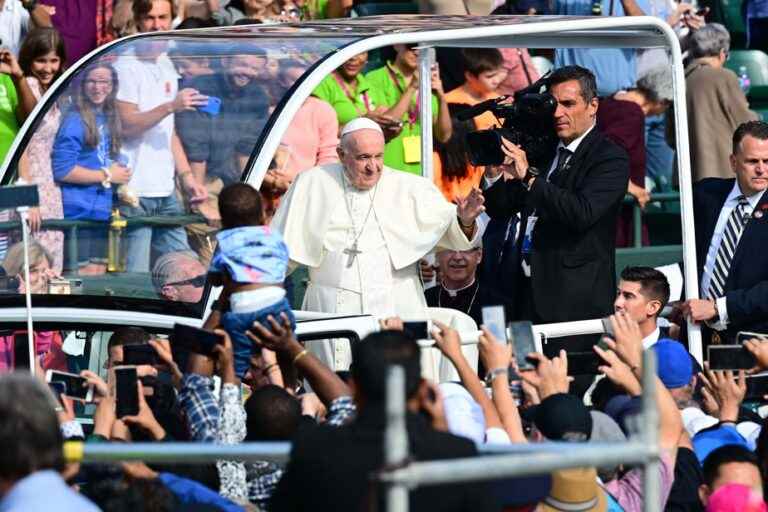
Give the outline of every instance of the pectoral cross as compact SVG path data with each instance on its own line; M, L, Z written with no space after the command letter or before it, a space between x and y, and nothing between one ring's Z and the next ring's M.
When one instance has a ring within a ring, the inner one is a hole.
M358 248L357 241L355 241L352 246L343 250L343 254L344 253L348 255L347 263L346 267L351 267L357 255L362 253Z

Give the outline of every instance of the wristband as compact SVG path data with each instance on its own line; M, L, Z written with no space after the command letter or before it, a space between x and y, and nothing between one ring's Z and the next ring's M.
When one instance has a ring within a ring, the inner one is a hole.
M293 359L292 364L294 365L302 358L308 354L308 353L307 349L304 349L296 355Z
M272 363L262 369L262 374L267 375L273 368L277 367L279 371L279 364L277 363Z
M100 171L104 172L105 178L101 183L102 186L107 189L111 188L111 181L112 177L110 172L108 168L107 167L103 167Z

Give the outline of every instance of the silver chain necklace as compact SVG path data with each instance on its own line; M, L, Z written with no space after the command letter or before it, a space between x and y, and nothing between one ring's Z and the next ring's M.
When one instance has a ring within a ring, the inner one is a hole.
M362 251L358 250L358 242L364 231L373 208L377 190L378 190L378 181L374 188L373 196L371 198L369 190L370 205L359 233L357 232L355 224L355 219L349 203L348 194L346 183L346 171L342 170L342 183L344 194L344 199L346 208L351 220L354 239L352 245L349 247L344 249L343 252L348 255L346 267L351 267L355 259Z

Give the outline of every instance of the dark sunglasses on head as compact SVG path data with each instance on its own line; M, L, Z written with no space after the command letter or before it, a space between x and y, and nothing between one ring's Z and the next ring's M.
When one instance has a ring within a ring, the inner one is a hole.
M195 287L202 287L205 285L207 278L207 274L202 274L191 278L176 282L166 283L167 286L174 286L191 285Z

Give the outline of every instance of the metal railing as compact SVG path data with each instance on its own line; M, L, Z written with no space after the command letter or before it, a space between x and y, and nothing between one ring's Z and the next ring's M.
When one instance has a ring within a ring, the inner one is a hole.
M387 512L409 512L409 491L420 486L489 480L539 474L567 468L616 466L620 464L639 464L644 466L644 512L659 511L661 498L659 485L660 449L658 442L659 419L656 404L656 360L652 351L646 351L643 356L643 392L639 434L622 443L546 443L535 445L480 446L481 455L475 457L437 461L409 462L408 436L405 423L406 411L405 377L403 367L395 366L390 369L387 381L385 448L385 467L374 476L386 487ZM67 442L64 449L65 459L69 462L111 462L137 460L159 463L192 464L226 459L245 461L267 460L282 464L287 463L290 452L290 443L246 443L234 445L203 443L95 443Z
M637 201L634 196L627 194L622 203L633 205L633 248L639 248L643 247L642 240L642 217L644 212ZM665 193L659 193L651 194L649 203L658 202L658 203L679 202L680 196L678 192L667 192Z
M110 220L99 221L91 220L57 219L42 220L41 229L61 230L66 232L66 255L65 262L78 262L78 229L97 228L102 228L106 237L110 224ZM156 216L126 217L127 227L176 227L199 223L204 223L208 222L202 215L192 214L188 215ZM0 233L15 230L21 230L21 220L0 222ZM74 268L65 267L64 271L73 275L77 275L78 269L75 264Z
M614 466L621 464L640 464L644 466L644 512L653 512L661 509L659 484L660 452L658 441L658 413L656 407L656 361L653 351L645 351L643 357L643 391L641 421L642 427L641 434L625 443L607 443L600 445L582 445L568 444L568 451L553 453L535 453L500 455L485 455L477 457L439 461L411 462L408 458L408 435L405 425L405 375L402 367L390 367L387 383L387 420L385 436L385 458L387 466L377 477L386 487L386 511L391 512L409 512L408 491L421 486L463 482L490 480L517 476L532 475L568 468Z

